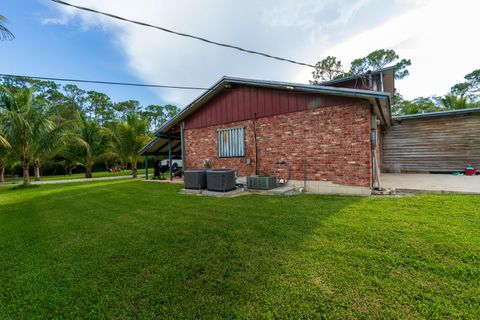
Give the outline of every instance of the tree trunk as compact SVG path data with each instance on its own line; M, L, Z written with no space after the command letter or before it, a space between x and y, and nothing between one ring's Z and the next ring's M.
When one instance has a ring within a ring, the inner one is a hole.
M38 160L37 159L34 163L34 167L35 181L40 181L40 161Z
M85 178L92 178L92 168L89 166L86 167Z
M28 185L30 184L29 173L29 162L25 160L22 161L23 175L23 185Z
M131 169L133 178L137 178L138 173L137 170L137 160L133 160L132 162L132 166Z
M0 167L0 183L6 182L5 181L5 167Z

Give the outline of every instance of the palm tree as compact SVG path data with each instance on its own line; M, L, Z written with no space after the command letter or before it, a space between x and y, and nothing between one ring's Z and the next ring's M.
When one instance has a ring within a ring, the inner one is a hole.
M4 135L3 130L3 117L0 111L0 147L4 147L6 148L10 147L10 145Z
M6 144L4 145L0 145L0 183L3 183L5 180L5 169L13 163L13 156L11 152L11 148L10 145Z
M133 177L137 177L137 164L140 157L138 152L150 139L148 132L148 122L139 118L136 114L132 113L126 116L126 119L114 124L111 130L112 136L112 144L113 152L117 153L124 164L131 163L131 168Z
M2 131L3 123L2 119L2 115L0 112L0 183L4 182L5 180L5 170L10 161L10 154L11 156L10 150L11 146L3 135Z
M0 111L0 183L4 182L5 180L5 170L9 162L10 149L11 147L4 135L3 131L4 113L3 115L1 108Z
M7 28L6 28L5 24L7 21L7 20L4 16L0 15L0 40L12 40L15 38L11 31Z
M440 102L446 110L466 109L467 108L471 107L471 106L468 102L468 98L462 95L458 96L452 93L450 93L441 98L440 97Z
M63 155L67 159L75 163L85 167L85 178L92 178L92 166L104 157L106 150L108 140L107 139L107 133L104 128L103 128L94 121L88 120L83 116L80 117L80 125L68 148Z
M0 95L0 107L2 111L4 133L11 147L10 152L19 160L23 170L23 181L24 185L30 184L29 169L31 162L40 159L42 155L52 153L54 149L58 148L58 142L62 141L66 125L56 127L53 122L49 119L44 109L36 108L33 103L34 100L32 88L21 88L17 92L13 93L3 87L3 91Z

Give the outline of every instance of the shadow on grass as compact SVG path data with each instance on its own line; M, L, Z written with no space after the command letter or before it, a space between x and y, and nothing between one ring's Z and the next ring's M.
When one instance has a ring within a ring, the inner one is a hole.
M248 196L224 199L191 196L178 194L179 186L173 185L118 182L120 181L74 185L42 186L46 193L40 196L31 195L28 200L19 199L0 208L0 256L5 257L0 264L6 280L0 289L0 317L125 317L196 318L268 317L277 308L282 308L281 300L271 296L282 286L289 287L282 280L282 274L289 273L288 260L311 233L327 219L361 199L354 197L320 196L303 195L290 197ZM22 213L18 215L3 214L8 212Z

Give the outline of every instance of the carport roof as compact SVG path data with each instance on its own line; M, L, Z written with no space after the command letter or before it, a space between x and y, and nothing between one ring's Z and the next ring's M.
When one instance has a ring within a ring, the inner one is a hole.
M180 136L176 135L169 135L171 136L163 135L159 135L153 139L139 151L139 154L144 156L153 155L163 155L165 156L169 154L169 137L171 138L172 154L180 155L181 151L181 145Z

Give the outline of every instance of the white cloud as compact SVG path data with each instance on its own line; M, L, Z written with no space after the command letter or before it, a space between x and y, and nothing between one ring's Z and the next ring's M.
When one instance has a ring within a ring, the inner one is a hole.
M318 24L316 17L327 5L327 1L307 0L301 0L294 2L278 2L274 4L270 10L264 10L261 16L263 23L276 27L299 27L304 30L313 27Z
M336 55L346 61L362 56L375 49L388 47L396 49L401 56L413 58L412 75L399 83L400 90L408 96L438 93L446 87L443 80L437 81L440 73L452 84L473 68L472 58L479 55L473 40L468 43L452 43L455 39L466 40L464 35L459 33L469 34L474 29L468 19L474 21L475 1L460 0L451 5L446 1L435 1L425 4L425 0L397 0L388 4L380 0L303 0L278 2L274 0L256 1L252 0L231 2L218 0L192 1L183 0L171 1L145 0L141 2L126 0L109 1L105 0L72 0L74 3L180 31L277 55L313 63L328 54ZM82 28L88 28L95 33L97 27L112 34L112 41L126 56L126 65L118 68L127 68L143 82L200 86L209 86L223 75L278 80L308 82L311 76L311 69L287 64L214 46L147 28L113 20L109 18L62 7L58 23L69 21L74 25L79 21ZM156 90L164 101L186 104L199 93L170 90ZM434 30L440 30L449 36L458 35L450 40L441 37ZM454 56L463 57L455 63L448 63ZM469 12L461 12L456 6L462 7L461 2ZM386 21L378 20L380 14L384 19L399 15ZM386 14L382 12L393 8L394 13ZM460 48L467 48L470 52L465 52ZM454 14L445 16L449 12Z
M292 1L279 4L273 0L258 2L253 0L231 3L219 0L193 1L166 1L146 0L139 3L126 0L112 1L76 0L75 4L106 11L119 15L215 40L294 59L301 60L305 58L311 45L328 41L325 35L314 35L316 26L315 21L319 19L327 23L336 19L338 15L330 16L330 12L323 12L324 8L336 7L340 0L323 1L323 6L312 0ZM125 54L128 68L145 82L201 86L209 86L224 74L245 77L287 80L290 75L295 74L300 67L206 44L192 39L183 38L156 30L114 20L90 13L75 11L75 18L79 17L82 24L94 28L100 26L112 32L112 39ZM165 101L186 104L198 93L169 90L157 90ZM294 15L282 18L282 13L290 12L290 8L299 8ZM79 19L73 19L69 8L65 17L74 23ZM284 23L280 21L291 21L291 24Z
M459 0L453 2L445 0L427 2L423 1L419 2L419 8L390 20L375 28L367 30L351 37L327 50L326 54L336 55L343 61L351 61L355 58L361 57L378 48L392 48L402 57L406 57L412 60L410 71L411 75L395 84L399 91L407 98L447 93L451 86L461 81L464 75L473 70L479 68L480 44L472 38L472 32L477 29L476 15L480 8L480 3L475 1ZM302 81L310 76L308 70L303 70L296 75L296 81Z
M59 17L49 18L45 18L41 20L41 23L45 25L51 24L64 25L68 24L69 23L71 18L70 17L66 15L63 15Z
M369 0L358 0L353 2L349 1L340 1L339 4L339 8L338 10L339 14L337 18L331 22L326 25L330 26L336 26L341 24L345 24L351 19L354 14L368 3L371 1Z

